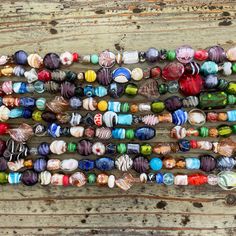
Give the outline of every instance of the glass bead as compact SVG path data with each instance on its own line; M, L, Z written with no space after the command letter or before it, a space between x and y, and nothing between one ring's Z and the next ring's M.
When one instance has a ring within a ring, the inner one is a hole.
M108 105L107 101L103 100L101 100L100 102L99 100L97 107L98 105L98 110L100 111L104 111L103 112L107 110L108 106Z
M67 71L66 74L66 80L70 82L73 82L77 80L77 73L72 71Z
M85 73L85 80L90 83L94 82L95 81L97 76L95 71L91 70L87 70Z
M221 125L223 126L218 127L218 132L219 136L225 137L229 137L232 133L232 130L230 126L226 125Z
M36 110L34 111L33 111L32 115L32 119L37 122L41 122L42 120L42 111Z
M99 58L97 54L92 54L90 58L91 63L95 65L96 64L98 64L99 60Z
M126 144L124 143L118 143L117 146L117 152L120 154L125 154L127 151Z
M176 52L173 50L168 50L166 54L166 59L169 61L174 61L176 58Z
M214 46L210 48L209 48L208 52L208 56L209 60L213 61L217 63L221 63L226 59L226 55L224 49L222 47L218 46Z
M128 84L125 88L125 94L129 96L133 96L137 95L138 91L138 89L137 85L133 84Z
M177 80L183 75L185 69L184 68L183 64L182 64L178 62L172 62L168 64L162 69L162 78L168 81Z
M44 93L45 89L44 88L44 83L41 81L36 81L34 84L34 86L35 92L40 93L38 94Z
M157 79L161 77L162 69L159 67L157 66L150 69L150 78L152 78Z
M160 171L158 170L162 169L163 163L162 165L162 160L160 158L156 157L154 158L152 158L149 163L151 169L155 171Z
M168 90L168 86L166 84L162 84L158 86L158 90L160 94L166 94Z
M163 182L163 174L161 173L157 173L155 176L156 183L158 184L162 184Z
M208 137L209 133L209 129L206 127L203 127L199 128L199 133L200 137Z
M146 51L145 55L147 62L152 63L157 62L159 57L159 51L155 48L152 47L150 48Z
M126 113L127 111L128 113L130 108L129 103L125 102L123 103L121 103L121 107L120 108L121 112Z
M156 102L152 102L151 105L151 111L155 113L159 113L163 111L165 108L165 106L164 102L158 101Z
M8 182L8 174L4 172L0 172L0 184L7 184Z
M168 92L173 94L178 93L179 89L179 85L177 81L170 81L167 85L167 90Z
M178 61L184 64L186 64L192 61L194 56L194 51L192 47L185 45L186 46L182 46L176 49L176 57Z
M236 61L236 47L232 47L234 48L230 48L226 53L227 59L230 61Z
M52 70L58 69L60 66L60 57L55 53L50 53L46 54L43 60L44 65L47 69Z
M194 58L195 59L201 61L203 61L207 59L208 57L208 52L207 51L202 49L203 50L199 50L195 51Z
M215 62L211 61L207 61L205 62L201 65L200 72L204 75L206 76L210 74L215 74L217 73L219 69L217 64Z
M68 153L69 152L75 152L77 148L77 147L76 143L70 142L69 142L67 146Z
M24 51L22 50L18 50L20 51L15 52L14 57L13 55L15 63L21 65L26 65L28 62L27 57L28 59L28 54Z
M87 176L87 182L90 184L94 184L96 181L96 175L93 173L89 173Z
M132 129L127 129L125 133L125 138L128 139L133 139L134 137L134 130Z
M174 174L172 173L165 173L163 176L163 182L164 184L170 186L168 185L173 185L174 183Z
M38 110L45 110L46 106L46 99L44 98L38 98L36 101L36 106Z
M152 153L152 146L148 144L142 144L140 147L140 153L145 156L153 154Z

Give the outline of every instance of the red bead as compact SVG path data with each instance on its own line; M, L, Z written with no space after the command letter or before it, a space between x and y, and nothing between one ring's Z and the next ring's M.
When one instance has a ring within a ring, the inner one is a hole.
M177 62L173 62L168 64L163 68L162 73L163 80L164 79L168 81L177 80L183 75L184 71L184 67L181 63Z
M71 54L73 55L73 62L77 62L79 59L79 55L80 54L76 53Z
M203 61L207 59L208 57L208 52L205 50L197 50L199 51L195 51L194 58L195 59L201 61Z
M160 78L161 74L161 68L157 66L158 67L151 68L150 73L150 77L153 78Z
M198 148L198 145L196 140L190 140L190 145L192 149L194 149Z
M6 123L0 123L0 135L6 134L9 128L9 125Z
M188 178L188 184L191 185L201 185L207 183L208 178L207 177L206 175L200 174L191 174L193 175L189 175Z
M214 112L211 112L207 113L207 121L212 122L217 122L218 120L218 114Z
M63 186L68 186L69 184L69 176L65 175L63 177Z
M51 72L47 70L42 70L38 72L38 80L45 82L52 80L51 79Z
M202 78L199 74L195 75L190 75L184 74L179 80L179 85L180 89L185 96L193 96L198 95L201 91L203 86L203 82Z

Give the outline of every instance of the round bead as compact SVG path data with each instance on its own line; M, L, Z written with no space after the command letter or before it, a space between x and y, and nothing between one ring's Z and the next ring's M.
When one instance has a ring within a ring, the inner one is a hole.
M42 120L42 111L36 110L32 113L32 118L34 121L41 122Z
M58 69L60 66L60 58L57 54L53 53L49 53L47 54L46 54L43 60L44 65L47 69L52 70Z
M36 101L36 105L37 109L38 109L42 111L43 110L45 110L46 106L46 99L44 98L38 98Z
M156 102L152 102L151 105L151 111L155 113L159 113L163 111L165 108L165 106L164 102L158 101Z
M87 182L90 184L92 184L96 182L96 175L93 173L89 173L87 176Z
M95 81L97 76L95 71L91 70L89 70L85 72L85 80L90 83Z
M138 81L142 80L143 76L143 70L140 68L134 68L131 72L131 76L133 80Z
M162 160L160 158L156 157L154 158L152 158L149 163L151 169L155 171L157 171L161 169L162 169Z
M133 96L137 95L138 91L138 88L136 84L128 84L125 88L125 94L129 96Z
M157 62L157 61L159 57L159 51L155 48L152 47L147 50L145 56L146 54L146 60L151 63Z
M101 111L106 111L108 107L108 105L107 101L103 100L101 100L100 102L99 100L97 107L98 105L98 110Z
M27 62L28 55L25 51L21 50L20 50L16 52L15 52L14 56L14 60L16 64L22 65L26 65L28 61Z
M214 46L210 48L209 48L208 52L208 56L209 60L213 61L217 63L220 63L224 61L226 57L226 55L223 48L219 46Z
M90 58L91 63L94 64L98 64L99 60L99 58L97 54L92 54Z
M111 67L115 64L116 60L116 57L114 53L107 50L105 52L104 50L101 54L100 52L99 59L99 65L102 67L110 68Z
M185 69L184 68L183 64L177 62L173 62L168 64L163 68L162 73L162 78L168 81L177 80L183 75Z
M176 57L176 52L173 50L168 50L166 54L166 59L169 61L174 61Z
M192 61L194 56L194 51L192 47L188 46L182 46L176 49L176 57L178 61L184 64L186 64Z
M203 61L207 59L208 57L208 52L205 50L197 50L196 52L195 50L194 59L201 61Z

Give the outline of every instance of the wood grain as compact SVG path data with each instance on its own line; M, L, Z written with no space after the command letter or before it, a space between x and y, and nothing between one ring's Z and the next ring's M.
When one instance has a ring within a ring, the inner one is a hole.
M20 49L43 54L51 51L60 53L66 50L82 54L97 53L105 49L109 49L115 52L134 49L145 50L150 46L161 48L175 49L179 45L189 44L196 48L205 48L219 43L226 49L236 44L236 7L235 0L220 1L216 0L183 1L177 0L158 1L152 0L134 1L80 0L38 0L1 0L0 5L0 50L1 54L11 54ZM190 236L194 235L229 236L236 235L236 191L225 192L218 187L205 186L195 187L159 186L155 184L135 186L128 192L123 192L117 188L112 190L105 188L100 188L94 185L81 188L42 187L38 185L34 187L16 186L0 186L0 235L125 235ZM153 142L164 141L174 141L169 138L168 132L172 125L157 125L157 131L158 135ZM73 65L72 70L77 72L87 70L90 66L83 65ZM187 154L176 154L173 156L197 156L204 152L195 150ZM134 100L123 98L123 101L138 102L145 101L140 97ZM11 120L10 124L15 127L24 120ZM59 157L62 159L70 157L81 158L77 155L68 154ZM29 145L34 146L39 143L39 139L33 138ZM48 136L43 141L51 141ZM206 126L215 126L208 122ZM234 80L232 75L228 80ZM148 66L143 63L142 68ZM27 120L30 125L34 123Z

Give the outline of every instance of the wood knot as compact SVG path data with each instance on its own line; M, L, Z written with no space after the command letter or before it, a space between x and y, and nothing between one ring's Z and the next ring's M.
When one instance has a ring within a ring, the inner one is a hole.
M227 205L231 205L231 206L236 204L236 196L232 194L230 194L226 196L226 203Z

